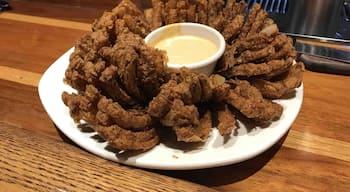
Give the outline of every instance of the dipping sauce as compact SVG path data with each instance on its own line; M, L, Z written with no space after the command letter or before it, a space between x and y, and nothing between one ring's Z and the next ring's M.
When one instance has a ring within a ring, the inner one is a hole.
M209 40L197 36L189 35L175 35L177 36L172 36L165 38L163 38L155 42L152 42L151 45L156 48L166 51L168 58L168 62L172 64L188 64L198 62L206 59L213 55L217 52L218 48L214 43Z

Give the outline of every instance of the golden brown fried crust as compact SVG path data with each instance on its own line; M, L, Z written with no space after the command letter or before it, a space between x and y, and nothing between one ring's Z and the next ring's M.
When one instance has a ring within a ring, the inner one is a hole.
M230 22L226 25L222 31L222 35L223 35L226 42L232 42L233 39L237 37L238 33L239 34L244 22L244 18L243 15L238 15Z
M139 65L140 60L137 51L137 47L142 46L142 39L136 36L129 34L122 34L119 35L116 43L113 48L106 47L100 50L100 53L104 59L108 61L111 65L107 68L113 69L113 73L105 73L108 74L114 74L108 76L108 78L105 77L105 74L101 75L102 81L107 82L113 79L117 80L121 87L125 87L126 93L137 100L142 101L144 100L144 95L140 93L139 87L139 83L137 80L137 65Z
M226 45L225 51L223 55L219 60L216 66L216 72L223 74L228 72L227 71L231 70L234 64L235 56L237 47L235 46Z
M178 141L189 142L205 142L207 139L211 130L212 126L211 112L208 110L204 111L202 115L199 114L195 105L185 105L181 100L177 99L173 103L171 109L165 117L161 119L163 125L172 127L175 132Z
M208 0L208 25L211 26L212 26L212 24L217 18L223 10L225 2L222 0Z
M237 59L237 64L254 62L258 61L262 61L266 58L274 54L275 54L275 48L271 46L267 46L259 50L254 51L248 50L245 51L241 53L241 54Z
M143 15L143 12L131 1L133 0L122 0L116 7L112 9L112 12L116 14L119 17L117 18L121 18L126 15L131 15L136 16Z
M292 40L283 34L277 34L278 28L271 19L267 18L267 14L266 11L262 10L258 4L255 4L249 13L247 18L239 32L238 38L234 37L228 41L228 45L224 54L217 66L217 72L223 75L227 78L241 78L246 79L253 76L258 76L263 78L270 79L283 73L289 70L292 65L293 61L296 57L296 52L293 46ZM226 5L229 7L236 3L231 2ZM233 17L229 15L228 17Z
M162 11L162 16L164 19L164 23L166 24L170 24L174 23L179 22L178 17L177 19L178 12L176 8L177 4L177 1L175 0L170 0L165 3L163 13Z
M145 16L143 14L138 16L125 15L123 18L123 21L124 19L126 25L128 28L132 33L137 34L144 38L147 34L151 32L151 28L146 20Z
M163 117L170 109L171 104L174 99L179 97L181 97L173 93L172 88L176 86L177 86L177 82L173 80L171 80L169 81L163 85L162 84L161 90L157 96L149 103L148 108L148 112L152 117L159 118Z
M106 125L110 124L107 122L113 122L119 126L124 128L127 129L134 129L138 130L146 128L151 125L152 121L150 116L147 114L141 111L135 110L126 110L116 102L114 102L110 99L108 99L104 97L102 97L99 101L97 105L97 109L102 113L99 114L104 116L100 120L99 118L97 119L99 124ZM106 120L106 116L110 117Z
M200 95L201 95L200 101L205 102L206 102L212 99L213 91L213 87L211 83L211 79L210 81L208 81L207 76L203 74L199 74L198 78L200 83L201 91Z
M294 47L293 46L293 40L289 37L288 37L284 34L280 34L282 35L278 35L275 39L273 43L272 41L272 46L274 46L276 50L276 54L270 56L269 60L276 59L280 59L290 57L294 59L296 58L296 51Z
M289 58L285 60L273 60L263 63L255 64L257 63L251 63L243 64L235 66L232 70L225 72L225 76L229 77L240 76L244 76L248 77L272 73L276 71L278 71L282 69L289 68L293 63L293 58Z
M161 85L168 81L169 75L166 69L167 58L165 52L154 48L143 45L138 49L140 61L139 65L137 65L137 74L138 82L140 86L138 87L143 91L147 101L151 100L153 97L159 93Z
M160 0L152 0L152 8L148 9L144 11L146 18L148 21L151 27L151 30L155 30L157 28L161 27L163 24L163 19L162 12L164 9L164 3Z
M197 76L192 73L188 72L188 70L181 72L181 75L172 77L178 78L179 83L175 80L172 79L162 86L159 94L155 97L153 99L150 103L148 108L148 112L153 116L158 118L163 116L167 109L170 109L170 107L165 105L172 105L172 102L176 99L180 99L187 104L191 104L199 102L202 93L201 88L201 83Z
M175 99L172 103L170 109L166 115L162 118L161 119L161 123L165 126L177 128L180 127L191 126L191 127L200 125L199 124L199 114L196 107L193 105L185 105L182 100L178 99Z
M177 140L179 141L190 142L205 142L209 136L209 134L212 128L212 122L211 113L208 109L201 118L200 117L199 124L196 126L187 126L177 127L175 128L175 132L177 136Z
M105 69L101 74L100 78L99 79L100 81L98 85L101 90L104 94L123 105L128 106L132 106L136 104L137 104L137 100L136 100L130 96L127 92L120 87L120 85L117 80L117 72L118 68L113 65L111 65Z
M265 23L264 22L268 15L267 12L259 8L260 10L258 11L256 15L255 22L253 22L247 35L248 38L249 36L260 32L263 28Z
M260 5L256 3L250 11L248 16L247 20L243 26L243 27L239 36L239 39L245 38L249 35L251 35L250 30L251 32L252 26L253 26L255 21L256 21L257 15L261 10L262 12Z
M241 1L238 2L234 1L226 1L226 5L223 11L224 15L226 20L229 21L233 19L237 16L239 15L243 15L246 10L247 6L245 2Z
M148 108L148 112L152 117L160 118L164 116L170 109L172 104L175 99L179 99L185 103L186 105L195 104L202 102L206 102L212 99L213 90L216 85L217 78L211 78L202 74L191 72L187 69L183 69L176 73L171 75L171 79L167 83L163 84L159 93L149 104ZM222 76L218 75L212 75L215 76Z
M206 0L196 0L194 1L196 5L197 21L198 23L207 24L208 22L208 13L207 15L208 7L208 1Z
M112 31L114 27L114 23L116 19L116 14L112 13L114 12L105 11L101 17L100 18L95 20L92 25L92 31L105 30L109 32L111 32Z
M101 96L98 90L92 85L88 85L83 93L84 94L79 94L63 92L62 97L62 99L65 105L69 107L70 111L70 115L71 115L75 122L79 123L80 120L84 120L93 125L95 125L96 120L95 117L98 110L97 107L97 103L99 100Z
M95 129L99 134L103 138L107 140L110 146L111 146L116 149L121 150L146 150L152 148L159 143L159 138L157 134L155 129L153 128L143 131L136 132L124 129L115 124L114 125L106 126L98 125Z
M226 135L230 135L231 134L233 130L237 128L236 124L236 120L234 115L229 108L227 104L223 103L219 103L215 106L214 110L217 115L218 122L217 129L218 129L220 134L224 136Z
M108 33L102 30L100 31L96 31L84 36L76 43L74 52L71 54L69 59L70 63L67 69L66 69L64 81L70 85L74 88L80 91L85 90L85 86L90 83L94 83L96 81L104 66L104 61L98 58L98 54L97 50L105 46L109 46L111 42L109 40Z
M269 100L263 98L262 94L260 93L258 89L250 85L249 81L237 80L232 80L229 83L234 87L228 90L223 99L227 103L231 105L240 111L246 117L255 121L263 122L267 122L279 119L282 113L283 109L280 105Z
M152 8L142 11L129 0L123 0L117 7L105 13L92 24L92 32L84 36L76 43L74 52L70 55L70 63L65 73L64 81L77 90L77 94L64 92L61 99L69 108L72 118L77 122L84 120L95 127L96 131L116 149L123 150L146 150L155 146L159 140L155 125L170 127L175 132L178 141L191 142L206 142L213 125L214 116L218 122L217 128L222 136L230 135L236 127L236 120L231 110L238 111L252 121L264 124L280 118L283 108L279 105L266 98L280 98L292 91L301 84L303 67L302 63L292 65L296 55L292 40L285 35L278 33L278 28L257 3L246 16L247 4L243 1L203 0L152 0ZM165 52L146 45L143 39L149 32L165 24L170 24L176 22L198 22L213 27L223 34L227 44L225 52L218 64L215 73L221 73L208 76L192 72L185 68L175 72L166 70L167 57ZM208 103L216 105L210 107Z
M291 67L288 72L284 76L284 78L277 81L269 81L261 79L252 79L251 81L252 85L256 87L262 94L264 97L272 99L278 99L291 92L296 88L300 86L302 82L303 77L303 73L304 67L303 63L299 62Z
M251 50L253 51L262 49L267 46L271 44L271 43L274 39L270 36L263 33L259 33L252 35L242 40L236 40L233 45L237 50L237 53L241 53L247 50ZM278 46L274 46L272 43L273 47L277 47ZM277 40L275 41L279 42L279 40ZM275 38L277 39L277 37Z
M161 91L150 103L148 107L148 112L151 116L159 119L162 125L174 128L178 141L193 142L203 142L208 137L210 129L208 127L208 118L206 114L202 124L200 119L198 110L196 105L208 101L212 99L214 87L220 84L218 76L210 78L202 74L191 72L187 69L183 69L172 75L172 79L161 87Z

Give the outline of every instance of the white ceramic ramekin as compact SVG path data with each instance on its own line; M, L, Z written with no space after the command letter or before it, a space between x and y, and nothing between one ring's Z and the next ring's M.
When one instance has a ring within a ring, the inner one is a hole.
M161 37L165 34L170 33L169 37L173 36L182 35L188 35L197 36L209 40L215 44L218 49L215 53L206 59L194 63L182 64L168 63L167 66L170 70L173 69L178 69L182 67L186 67L193 71L206 74L206 75L210 75L214 70L216 64L219 58L223 55L225 48L226 44L224 38L221 33L214 29L206 25L195 23L176 23L161 27L153 31L145 37L145 43L150 43L154 40ZM196 54L196 50L187 50ZM186 47L183 48L186 49Z

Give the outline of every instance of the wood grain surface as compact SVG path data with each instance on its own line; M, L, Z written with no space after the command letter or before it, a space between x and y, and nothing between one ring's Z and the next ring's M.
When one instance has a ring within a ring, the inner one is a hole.
M194 185L175 179L176 178L207 186L220 191L350 191L350 77L346 76L318 73L306 71L304 77L304 99L300 113L287 135L271 148L262 154L245 162L223 167L209 169L186 171L174 171L140 170L123 166L106 161L86 153L82 149L74 147L74 144L58 131L41 105L37 90L37 86L41 76L48 67L61 55L74 45L75 41L89 30L90 23L106 9L111 9L117 1L64 0L60 1L52 0L38 0L30 1L19 0L9 1L14 9L0 14L0 137L12 138L7 140L0 138L0 191L53 191L60 191L52 188L43 188L43 183L51 181L64 189L73 189L72 185L76 186L74 191L78 191L87 182L91 190L100 191L108 191L106 187L110 187L110 181L104 180L115 175L115 179L121 175L109 172L100 178L87 170L82 176L76 172L63 181L57 174L51 178L43 177L51 166L60 166L65 169L70 166L65 160L75 162L74 158L57 157L53 160L49 153L35 153L47 148L52 143L58 146L63 146L77 154L87 162L96 161L111 169L121 169L141 175L145 174L145 178L138 177L138 181L123 183L123 189L131 189L130 186L142 184L150 191L162 191L155 189L154 185L168 184L173 182L173 186L168 186L164 191L177 191L175 187L179 185L179 189L185 189L182 185L191 187L187 189L200 189L199 185ZM24 154L41 163L45 170L40 169L36 163L27 164ZM149 177L162 177L165 183L152 183ZM34 141L24 148L19 144ZM138 1L138 6L144 6L145 2ZM78 167L72 167L78 169L89 169L83 166ZM80 183L75 181L83 178L87 179ZM30 169L30 165L36 165L37 169ZM26 166L30 172L20 170ZM102 185L101 189L92 188L97 185ZM27 186L34 186L38 188L31 189ZM63 157L64 151L58 151ZM164 178L158 174L169 176ZM48 159L57 164L49 163ZM56 167L58 172L62 168ZM92 168L97 172L97 167ZM23 141L19 141L23 136ZM58 150L54 148L49 150Z
M209 192L215 190L181 180L168 177L116 164L91 155L84 151L64 143L41 136L27 130L11 127L0 122L0 152L5 158L0 159L0 191L83 191L87 192L102 191L131 191L136 192L159 191L170 191Z

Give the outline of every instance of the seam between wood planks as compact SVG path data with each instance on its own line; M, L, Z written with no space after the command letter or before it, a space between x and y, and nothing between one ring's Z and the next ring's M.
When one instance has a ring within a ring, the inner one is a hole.
M13 13L9 13L5 12L0 14L0 18L10 20L24 22L38 24L64 28L81 30L86 31L90 31L91 29L91 24L79 22L69 21L67 20L55 19L44 17L33 16L21 14Z
M5 66L0 66L0 79L14 82L26 85L37 87L39 83L40 79L42 75L41 74L27 71L13 68Z
M308 133L300 132L301 131L290 130L286 139L283 144L283 146L295 149L312 153L325 156L331 157L345 161L350 162L350 143L348 142L338 140L330 138L320 136Z

